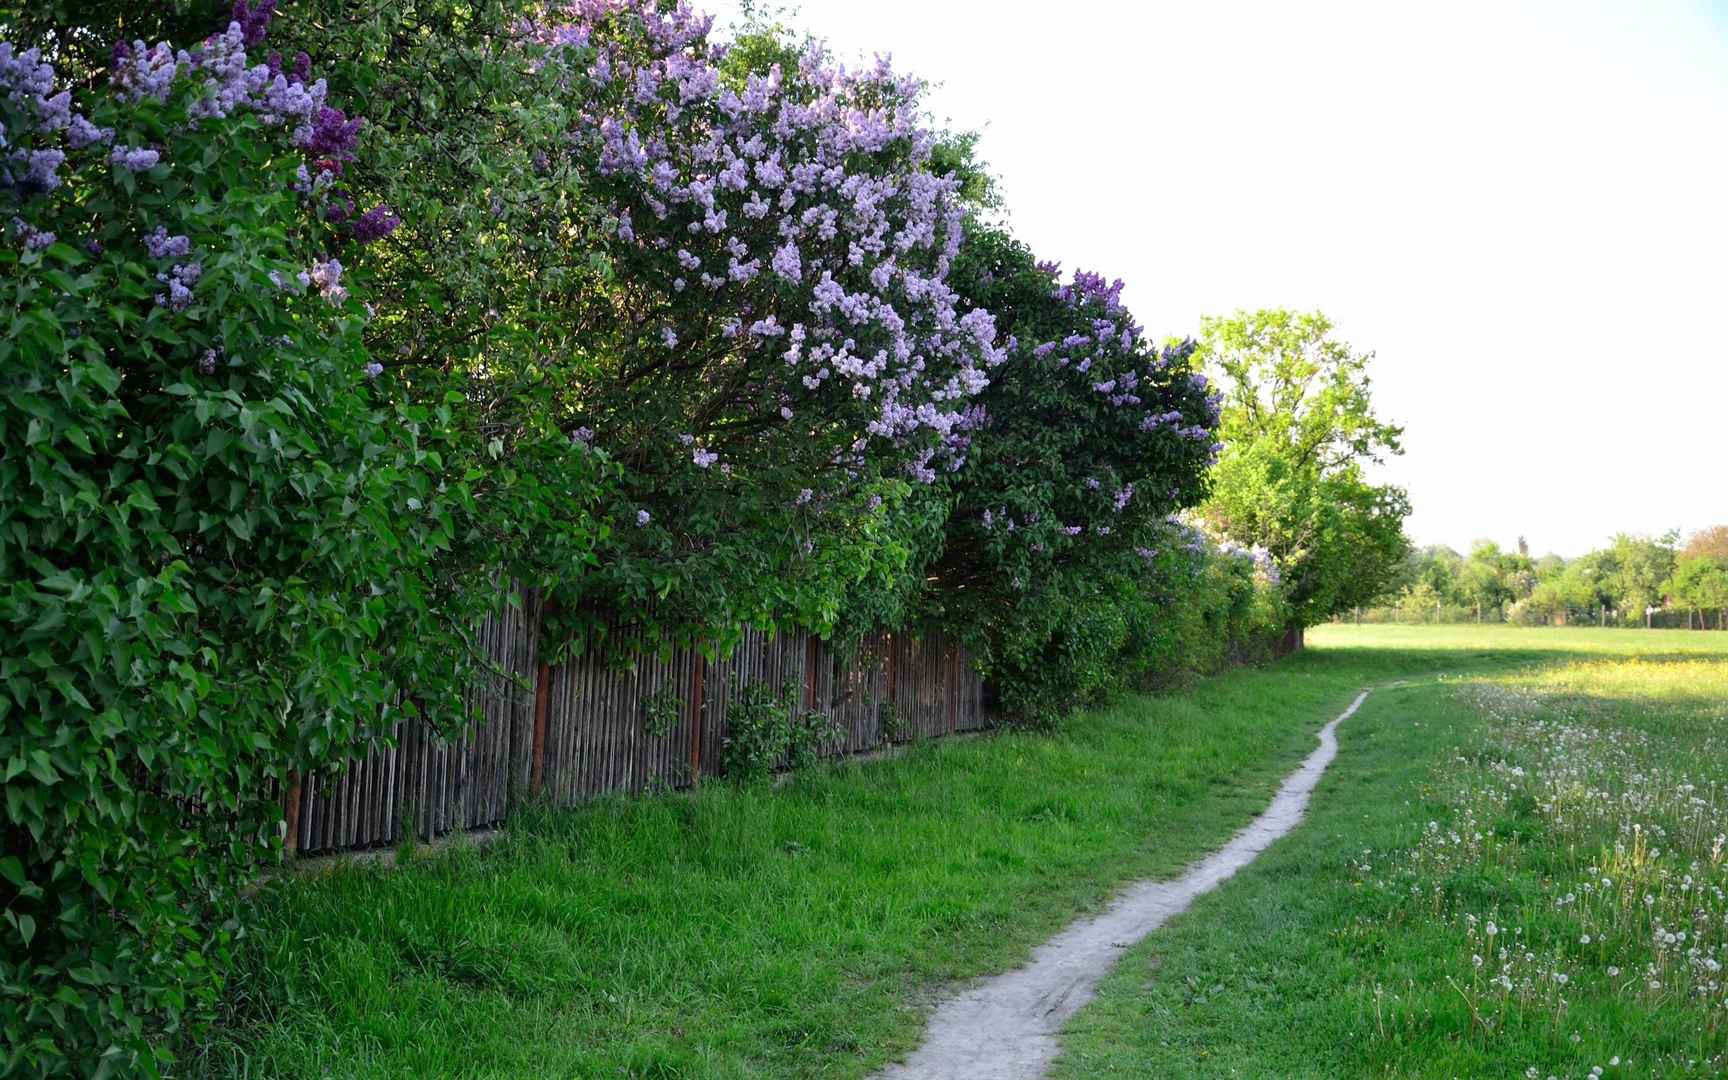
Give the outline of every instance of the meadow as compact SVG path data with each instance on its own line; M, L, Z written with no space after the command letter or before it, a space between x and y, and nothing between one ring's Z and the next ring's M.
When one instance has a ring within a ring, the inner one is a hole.
M1131 951L1070 1028L1056 1076L1551 1077L1721 1075L1728 1064L1723 964L1728 961L1728 865L1728 648L1703 633L1328 626L1314 635L1318 652L1341 656L1361 650L1452 647L1460 652L1455 671L1412 677L1377 693L1340 733L1341 754L1317 792L1308 822L1231 882ZM1531 662L1511 671L1475 670L1475 659L1522 652Z
M890 760L825 765L779 785L726 785L529 816L492 843L408 857L398 869L347 865L265 890L220 1036L184 1051L194 1073L261 1076L863 1076L914 1046L931 1002L963 980L1017 965L1033 946L1130 879L1170 875L1244 824L1359 686L1382 687L1341 731L1342 753L1316 795L1310 820L1223 888L1133 950L1071 1027L1059 1076L1509 1075L1580 1076L1619 1057L1623 1076L1711 1071L1723 1051L1722 960L1723 702L1728 699L1728 640L1680 632L1328 626L1303 655L1082 715L1053 734L1016 733L918 745Z

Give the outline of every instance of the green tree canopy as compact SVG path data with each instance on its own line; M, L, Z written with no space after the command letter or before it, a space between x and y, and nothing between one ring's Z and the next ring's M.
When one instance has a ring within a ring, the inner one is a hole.
M1240 544L1267 548L1281 567L1294 623L1306 626L1373 599L1394 579L1409 548L1401 528L1410 506L1402 489L1368 483L1362 466L1400 452L1401 429L1379 419L1372 410L1366 366L1372 354L1358 353L1331 337L1332 323L1322 314L1267 310L1202 321L1201 359L1224 393L1220 432L1226 447L1213 471L1211 495L1202 512L1212 530Z

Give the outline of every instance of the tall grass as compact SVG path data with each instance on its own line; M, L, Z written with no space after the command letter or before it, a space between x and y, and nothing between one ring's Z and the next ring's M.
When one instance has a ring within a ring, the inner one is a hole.
M287 884L262 897L242 979L232 988L232 1014L219 1042L189 1049L191 1071L211 1076L585 1076L668 1077L859 1076L911 1047L920 1035L926 1004L951 982L1015 965L1043 938L1132 878L1168 874L1217 845L1261 808L1283 773L1312 748L1315 728L1342 708L1373 665L1371 657L1342 665L1306 659L1264 671L1240 671L1174 695L1138 698L1081 716L1054 734L1013 734L921 745L893 760L816 767L782 787L711 785L698 792L611 801L524 817L491 845L411 860L396 871L358 868Z

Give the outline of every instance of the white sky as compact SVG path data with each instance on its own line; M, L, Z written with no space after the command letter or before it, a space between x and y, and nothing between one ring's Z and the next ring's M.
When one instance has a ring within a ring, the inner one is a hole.
M936 118L983 133L981 155L999 175L1015 231L1043 257L1126 279L1125 299L1153 334L1194 333L1200 316L1270 306L1325 310L1352 346L1373 352L1378 409L1407 428L1406 451L1384 474L1409 489L1416 509L1407 529L1417 541L1463 547L1482 535L1575 556L1619 531L1650 532L1728 522L1728 350L1719 321L1728 304L1728 1L1516 2L1074 2L1062 5L994 0L801 0L787 21L828 39L842 58L890 51L897 66L940 84L930 99ZM696 1L729 22L737 3Z

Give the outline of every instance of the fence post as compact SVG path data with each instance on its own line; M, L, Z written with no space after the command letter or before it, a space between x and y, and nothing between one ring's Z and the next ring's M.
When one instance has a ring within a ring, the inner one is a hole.
M299 841L299 824L301 793L301 786L298 772L291 770L287 778L287 797L285 807L286 832L284 844L285 855L291 858L297 853Z
M548 664L540 663L536 665L536 690L532 737L529 792L536 797L541 793L544 782L544 761L549 709L551 670Z
M703 701L706 660L698 642L693 648L691 696L692 737L690 751L690 775L692 788L699 784L701 772L701 743L703 731Z
M542 741L541 726L545 709L546 681L544 666L539 663L538 649L544 601L539 589L520 590L520 618L516 640L511 643L511 674L520 680L532 676L535 681L533 698L524 697L517 683L512 682L511 691L504 804L507 811L521 804L538 791L539 753Z
M956 732L957 711L960 688L959 683L959 652L957 647L951 645L948 684L948 732L951 736Z
M897 704L897 661L898 643L896 637L893 633L885 634L887 645L887 696L890 704Z
M818 678L817 661L818 643L815 635L811 634L806 636L804 694L806 710L813 710L817 707L818 689Z

